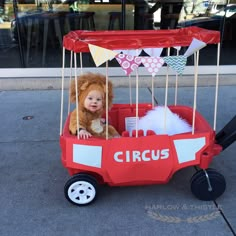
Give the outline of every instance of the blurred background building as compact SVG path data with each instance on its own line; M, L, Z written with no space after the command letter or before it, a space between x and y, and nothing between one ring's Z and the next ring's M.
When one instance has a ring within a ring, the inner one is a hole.
M161 0L157 1L135 0L77 0L0 0L0 68L60 68L62 64L62 46L63 36L72 30L143 30L148 29L153 30L181 28L191 26L199 26L207 29L218 30L221 32L221 65L235 65L236 61L236 0ZM216 57L215 50L216 45L211 45L208 49L204 49L202 53L206 55L200 58L200 65L215 65L215 60L208 59ZM84 65L88 67L94 67L93 60L89 56L85 56ZM117 66L114 62L113 66Z

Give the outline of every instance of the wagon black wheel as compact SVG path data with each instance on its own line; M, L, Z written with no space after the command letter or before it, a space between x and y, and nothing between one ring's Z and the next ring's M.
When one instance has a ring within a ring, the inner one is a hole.
M66 182L64 189L65 196L67 200L73 204L81 206L89 204L95 200L97 193L97 182L95 178L87 174L77 174Z
M213 169L208 169L204 170L200 170L195 173L192 177L190 181L191 186L191 190L195 197L201 200L207 201L214 200L221 196L224 192L226 188L226 182L224 176L220 174L220 173Z

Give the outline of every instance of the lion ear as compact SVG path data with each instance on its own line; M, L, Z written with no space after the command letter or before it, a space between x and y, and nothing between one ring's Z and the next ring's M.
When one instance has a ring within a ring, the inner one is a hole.
M70 101L72 102L76 102L76 90L75 81L71 81L70 92ZM85 82L78 79L77 81L78 93L78 94L82 91L86 90L89 84L89 82L87 81Z
M80 86L80 90L84 90L83 91L87 89L89 82L87 81Z

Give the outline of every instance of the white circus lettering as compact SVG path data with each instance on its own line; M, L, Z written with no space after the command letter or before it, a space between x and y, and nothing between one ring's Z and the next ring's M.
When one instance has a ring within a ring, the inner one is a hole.
M140 162L144 161L145 162L150 161L154 161L168 159L169 157L169 149L162 149L158 150L158 149L156 150L145 150L141 152L142 151L135 150L131 151L127 151L123 152L124 151L119 151L114 153L114 159L115 161L120 163L125 162Z

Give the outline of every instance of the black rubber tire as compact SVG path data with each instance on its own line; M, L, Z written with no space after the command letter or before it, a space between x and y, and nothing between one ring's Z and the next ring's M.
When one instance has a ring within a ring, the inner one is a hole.
M226 188L226 182L224 176L215 170L211 168L210 169L206 169L206 171L209 177L210 183L212 187L212 191L209 191L208 186L207 178L205 173L204 170L200 170L195 173L192 177L190 181L191 187L191 191L195 197L201 200L208 201L215 200L223 194Z
M91 203L96 199L98 186L97 180L92 176L87 174L82 173L74 176L66 182L64 189L64 193L67 200L71 203L78 206L83 206L87 205ZM73 192L75 192L76 190L77 192L76 196L73 196Z

